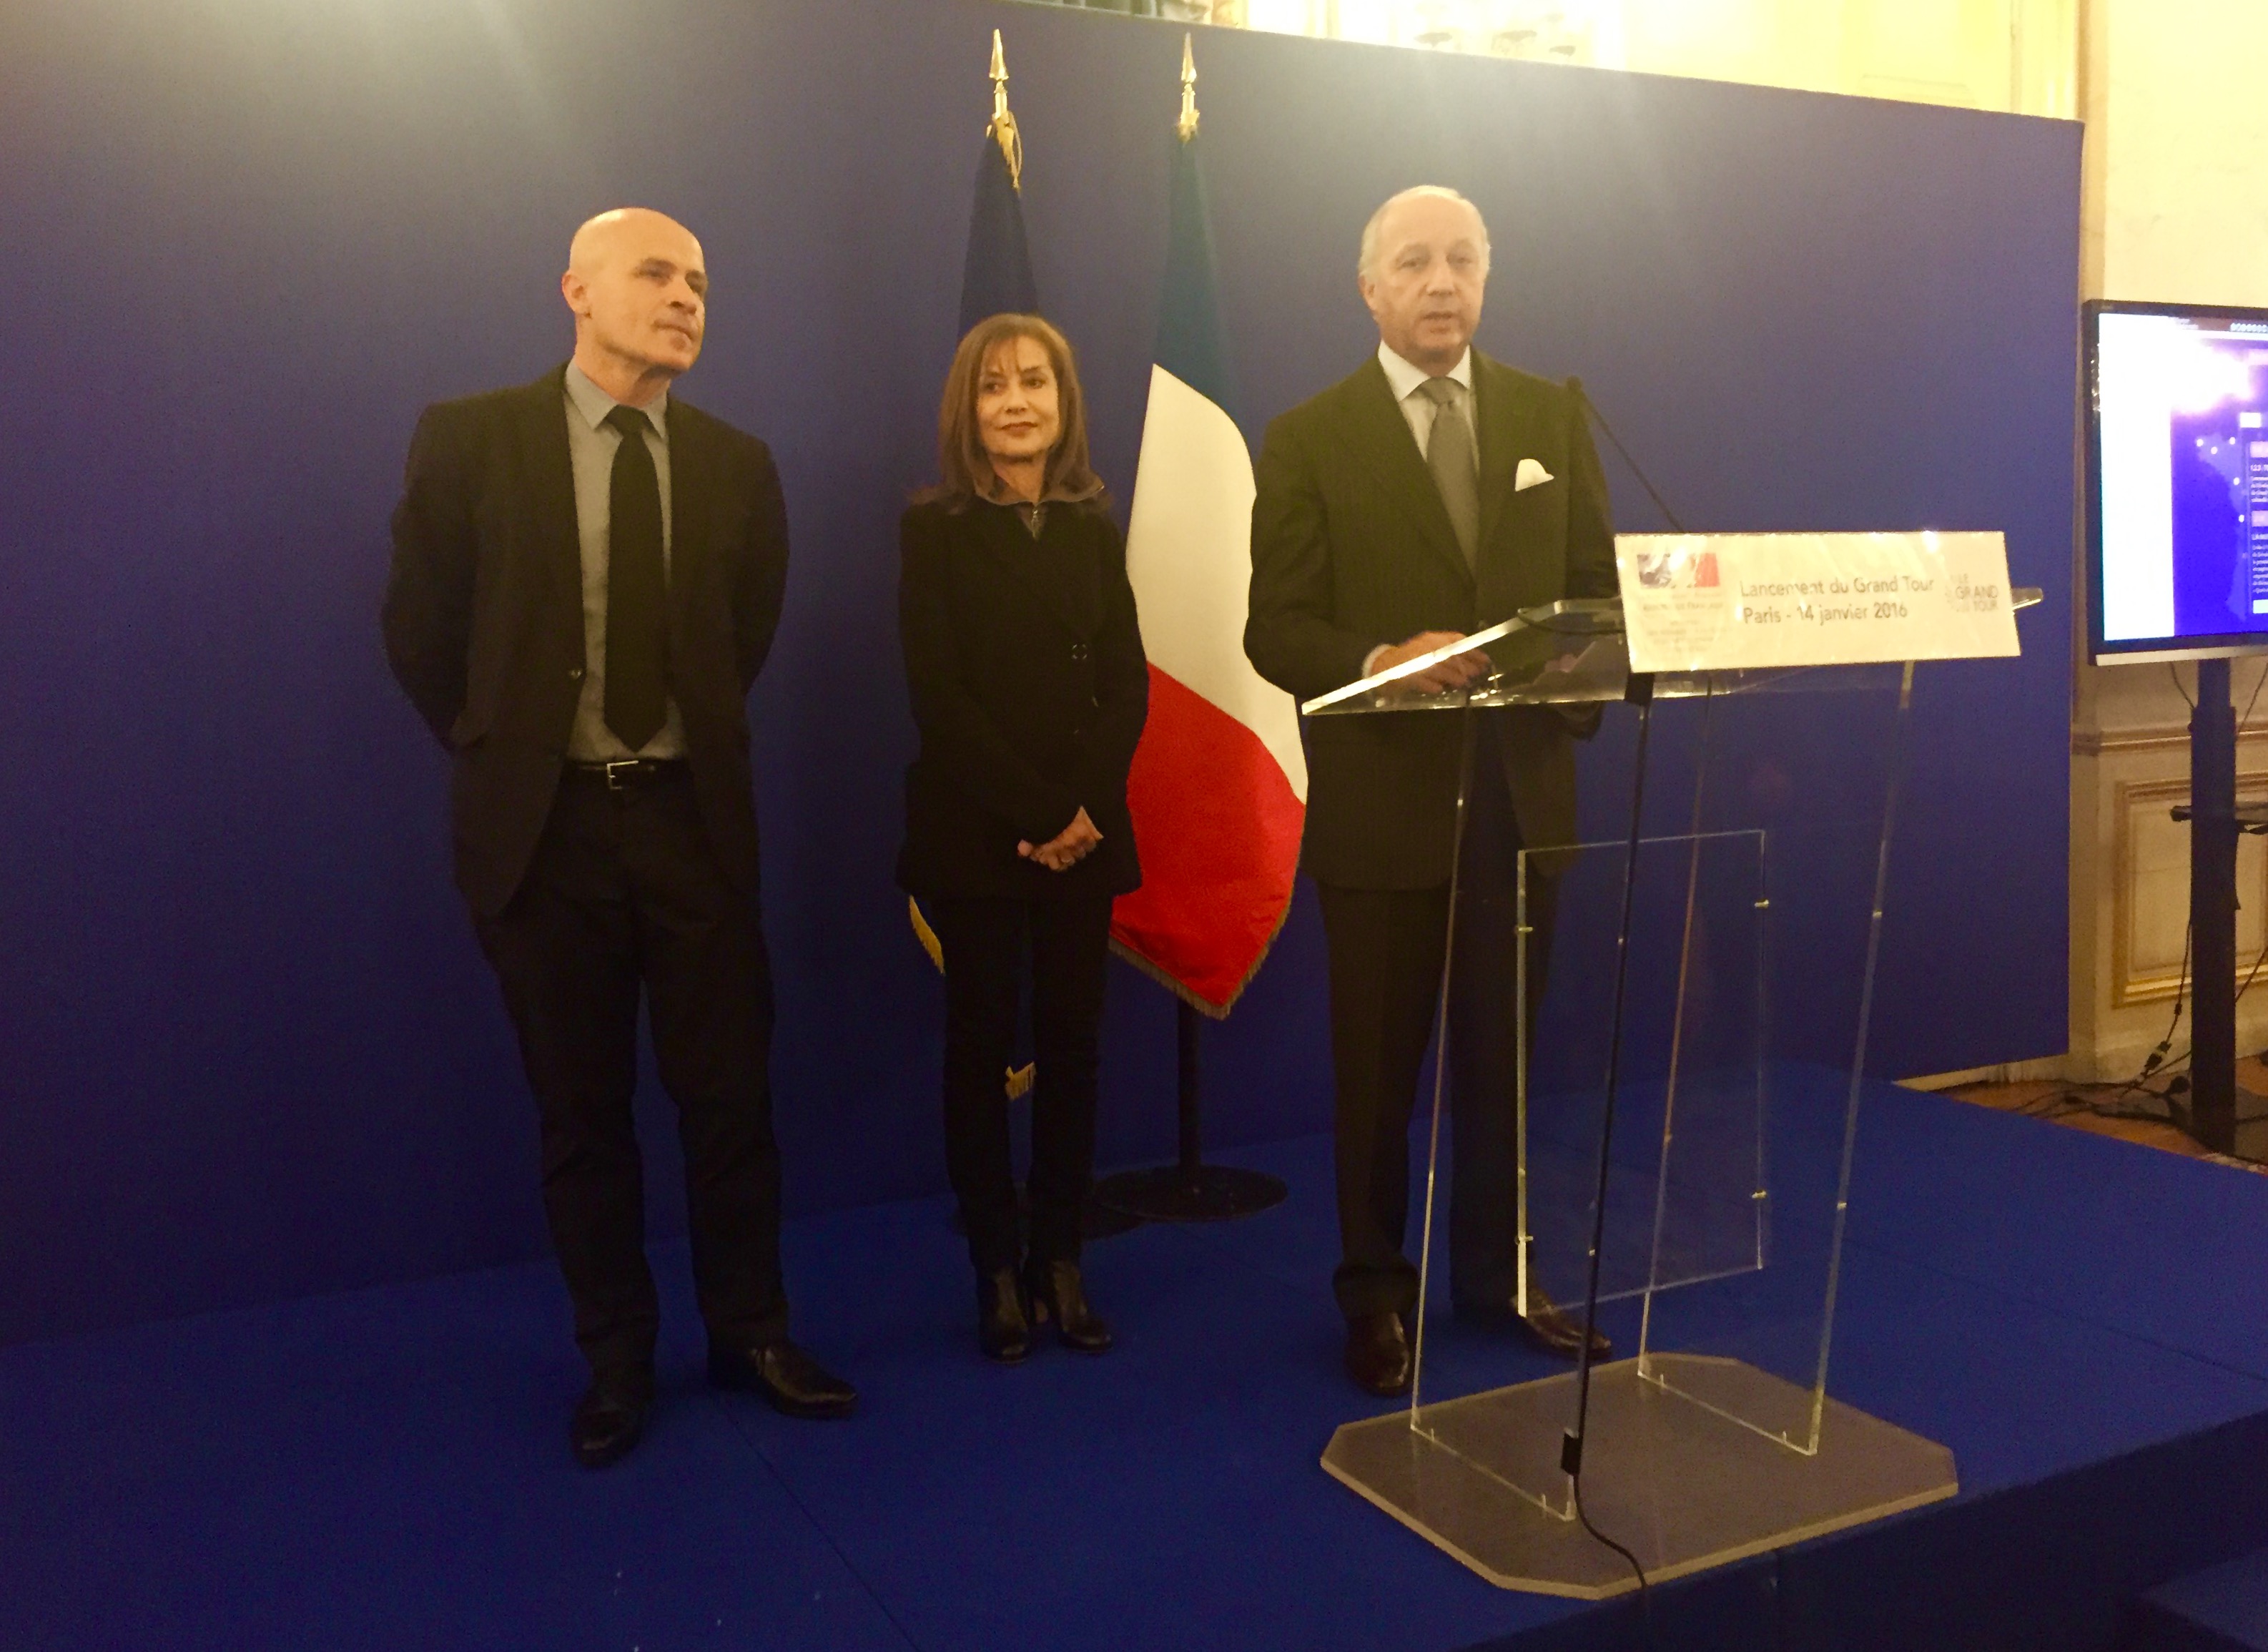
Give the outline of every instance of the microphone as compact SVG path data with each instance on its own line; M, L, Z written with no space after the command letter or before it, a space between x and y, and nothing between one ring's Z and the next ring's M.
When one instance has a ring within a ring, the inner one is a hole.
M1564 384L1589 421L1595 423L1642 486L1673 531L1682 534L1688 531L1638 465L1587 394L1580 378L1571 374Z

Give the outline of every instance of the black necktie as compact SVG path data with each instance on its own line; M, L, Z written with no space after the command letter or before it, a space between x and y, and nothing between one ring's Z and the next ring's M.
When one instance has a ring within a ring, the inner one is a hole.
M621 435L611 471L604 716L608 726L633 753L644 748L661 728L666 712L667 635L662 515L657 470L644 436L652 424L644 411L618 405L604 420Z

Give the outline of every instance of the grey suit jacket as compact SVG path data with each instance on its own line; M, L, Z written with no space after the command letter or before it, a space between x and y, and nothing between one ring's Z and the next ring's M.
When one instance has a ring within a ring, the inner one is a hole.
M1303 700L1357 680L1369 650L1431 629L1467 633L1560 597L1611 596L1616 590L1609 497L1578 395L1475 353L1473 365L1480 453L1482 526L1476 568L1468 569L1446 510L1377 360L1270 424L1256 466L1247 653L1261 675ZM1311 785L1301 863L1319 881L1348 888L1425 889L1449 880L1464 717L1430 712L1327 717L1304 723ZM1522 836L1531 848L1573 842L1575 797L1572 736L1565 720L1546 707L1494 711ZM1515 492L1521 459L1535 458L1553 479Z

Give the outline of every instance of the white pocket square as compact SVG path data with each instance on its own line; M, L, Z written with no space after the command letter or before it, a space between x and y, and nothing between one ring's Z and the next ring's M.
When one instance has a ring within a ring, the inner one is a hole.
M1517 492L1555 480L1538 461L1532 458L1523 458L1518 462L1513 490Z

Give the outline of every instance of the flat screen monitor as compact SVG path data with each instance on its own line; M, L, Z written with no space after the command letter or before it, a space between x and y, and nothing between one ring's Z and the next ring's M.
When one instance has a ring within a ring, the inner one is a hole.
M2191 659L2268 651L2268 310L2095 300L2085 306L2088 387L2088 531L2091 658L2099 662Z

